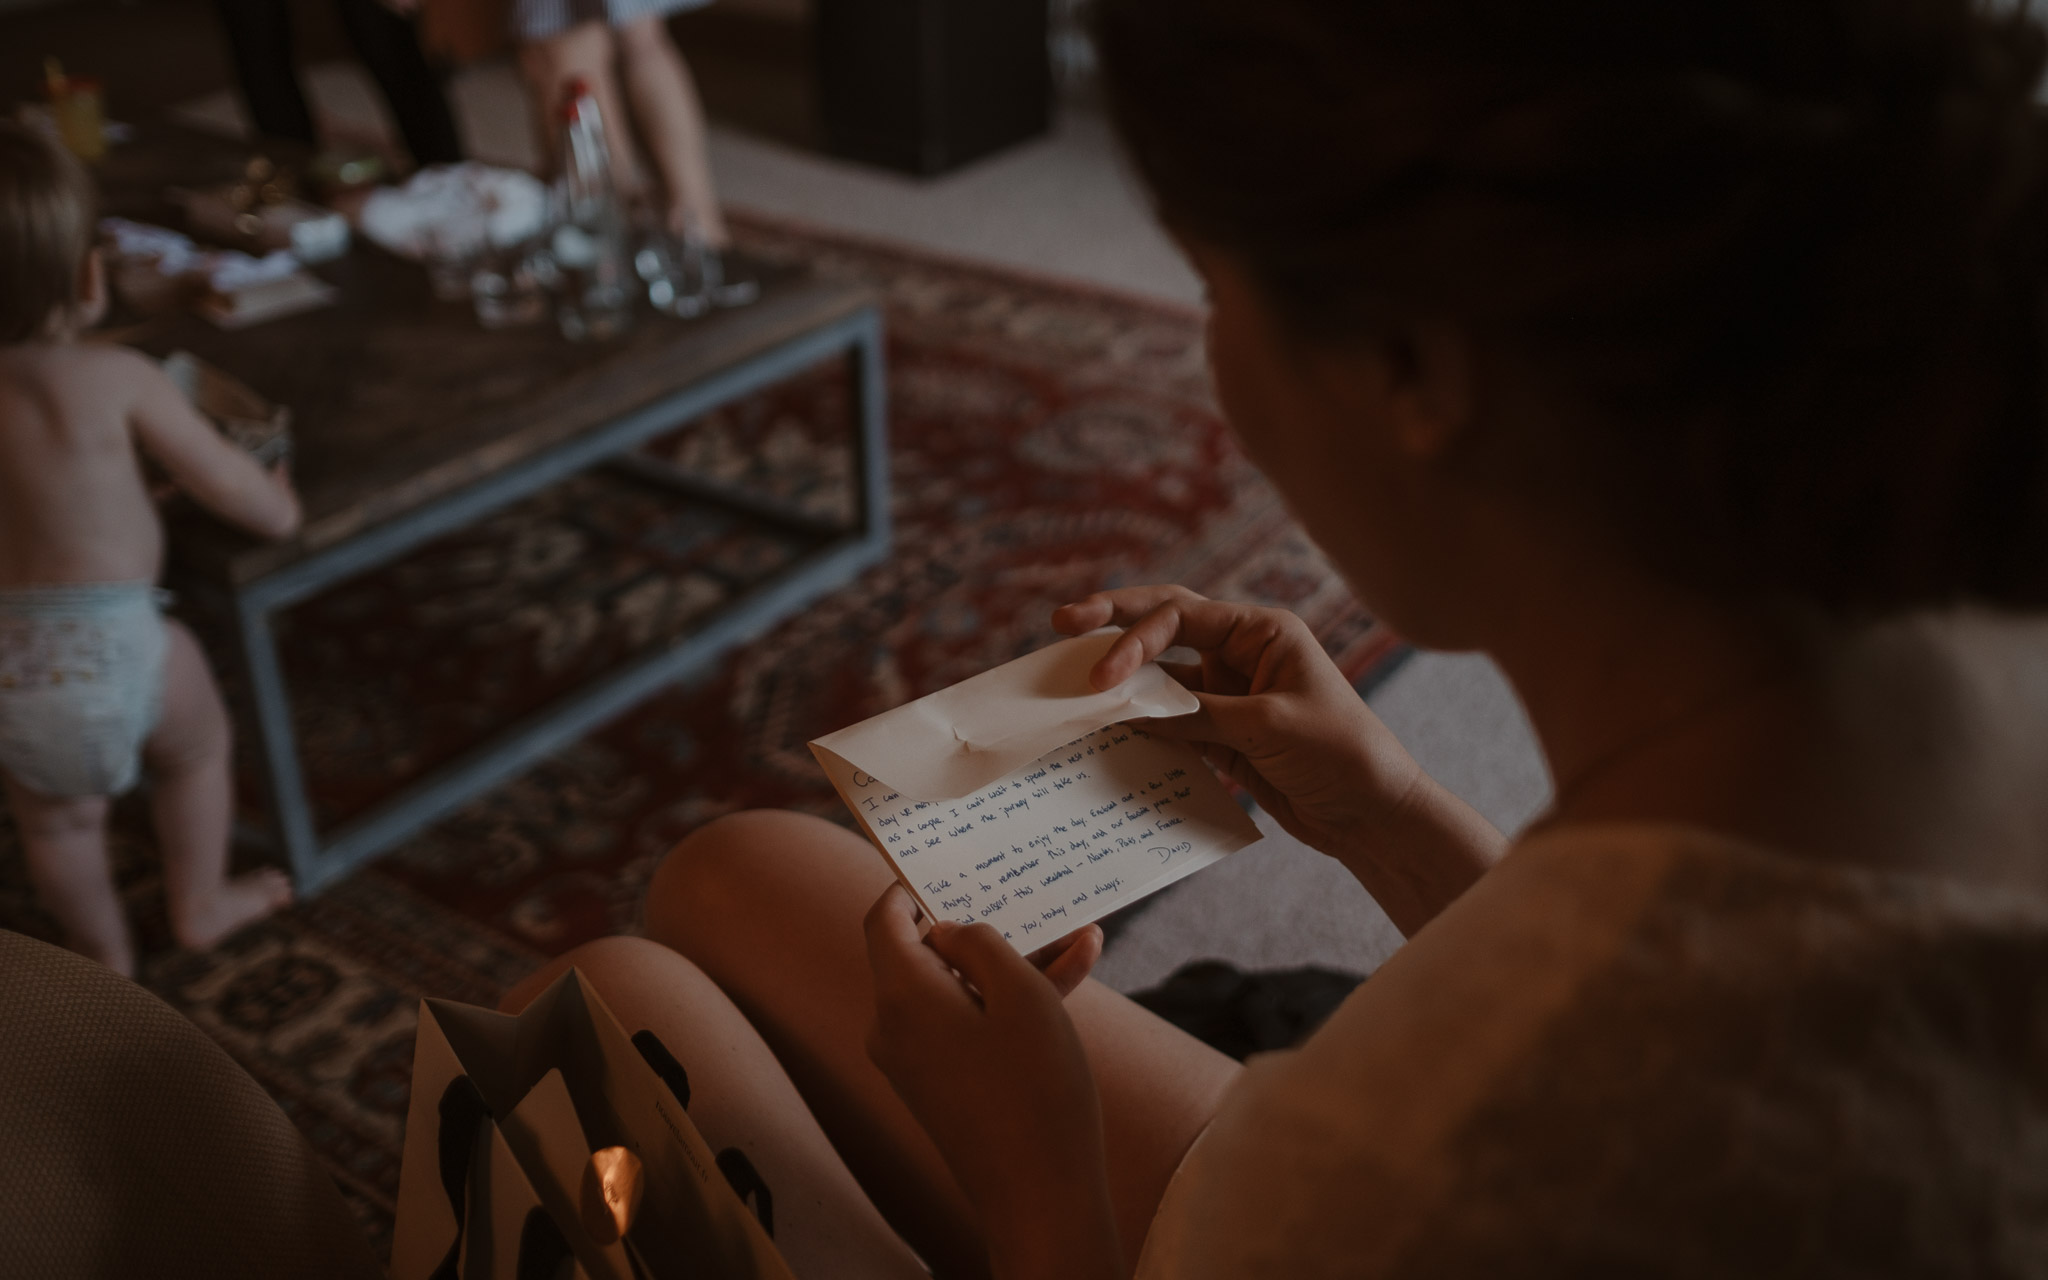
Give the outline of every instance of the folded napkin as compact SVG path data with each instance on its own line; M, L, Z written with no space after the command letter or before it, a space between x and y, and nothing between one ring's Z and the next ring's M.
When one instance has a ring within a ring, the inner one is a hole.
M291 252L281 249L259 258L237 250L201 248L186 236L166 228L110 216L99 221L100 234L111 244L115 256L122 261L149 263L158 274L170 278L200 277L216 293L227 294L289 277L299 270L301 263Z
M447 245L504 247L517 244L540 232L546 224L548 196L546 185L526 172L471 162L422 170L401 187L378 188L366 201L358 218L362 233L391 253L417 261Z

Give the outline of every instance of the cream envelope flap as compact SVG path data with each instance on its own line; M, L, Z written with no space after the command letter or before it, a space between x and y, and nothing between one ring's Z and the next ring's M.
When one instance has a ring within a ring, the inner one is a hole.
M1197 699L1152 662L1114 689L1097 693L1087 675L1122 632L1107 629L1064 641L809 744L829 779L903 884L932 919L988 923L1026 952L1163 887L1260 838L1258 830L1190 743L1146 733L1143 721L1197 711Z
M988 787L1040 757L1111 724L1126 720L1185 715L1200 709L1195 697L1154 663L1144 663L1136 674L1112 689L1098 692L1091 687L1087 675L1123 632L1118 628L1104 628L1048 647L821 738L812 744L913 800L936 801L961 797Z

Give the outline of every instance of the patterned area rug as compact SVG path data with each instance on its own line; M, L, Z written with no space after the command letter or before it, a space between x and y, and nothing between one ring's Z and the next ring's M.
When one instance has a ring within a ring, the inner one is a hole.
M598 935L633 929L640 892L665 849L708 818L747 806L790 806L845 820L804 742L1050 642L1050 609L1104 585L1162 581L1297 610L1355 680L1396 655L1399 643L1363 613L1227 436L1205 382L1199 317L1182 310L749 218L739 228L750 252L874 284L886 297L896 548L888 562L728 659L714 675L664 694L478 801L321 897L203 957L165 950L158 875L137 807L123 805L115 841L118 873L148 949L144 980L221 1041L288 1108L323 1154L380 1245L388 1236L418 994L487 1002L542 959ZM785 535L678 500L621 474L579 479L295 610L281 632L314 794L325 822L353 813L573 683L681 630L803 549ZM843 373L828 367L712 417L658 446L671 462L723 482L750 484L825 517L847 510ZM0 924L45 936L8 830L0 835Z

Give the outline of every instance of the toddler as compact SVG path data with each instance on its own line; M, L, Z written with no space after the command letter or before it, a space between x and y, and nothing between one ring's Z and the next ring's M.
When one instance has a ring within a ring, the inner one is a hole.
M229 722L203 656L190 631L163 616L156 587L164 539L137 451L149 454L181 489L218 515L265 537L287 537L299 524L299 504L282 470L267 471L215 432L152 361L130 350L74 342L105 310L105 279L92 245L94 200L89 178L68 154L36 132L0 122L0 772L38 897L62 925L68 945L126 975L134 971L133 947L112 878L105 833L108 804L149 768L153 822L165 858L167 911L178 943L200 949L289 902L290 882L275 869L229 879L226 872L232 808Z

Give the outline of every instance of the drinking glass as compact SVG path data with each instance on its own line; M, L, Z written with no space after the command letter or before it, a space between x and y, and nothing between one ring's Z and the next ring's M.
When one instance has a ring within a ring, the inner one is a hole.
M442 301L459 301L470 296L472 268L489 248L486 228L480 220L459 220L427 226L423 235L424 261L433 295Z
M539 323L547 317L550 307L549 288L558 274L543 242L537 239L514 247L489 249L478 258L469 279L469 293L480 326L494 330Z

